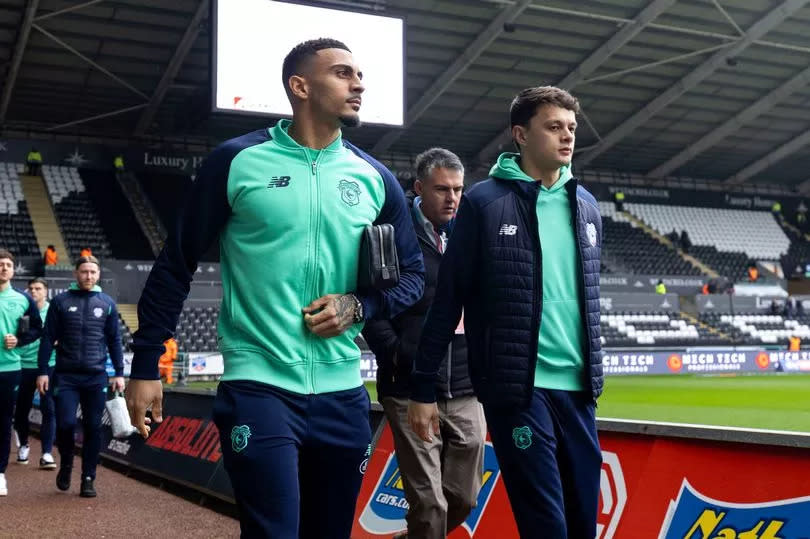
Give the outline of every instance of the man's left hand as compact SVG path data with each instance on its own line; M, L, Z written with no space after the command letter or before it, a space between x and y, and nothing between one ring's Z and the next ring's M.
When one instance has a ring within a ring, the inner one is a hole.
M112 391L115 392L119 391L123 392L125 388L125 384L124 377L111 377L110 380L110 386Z
M302 309L307 326L311 332L321 337L333 337L343 334L354 322L355 302L351 295L330 294L314 300L309 306Z

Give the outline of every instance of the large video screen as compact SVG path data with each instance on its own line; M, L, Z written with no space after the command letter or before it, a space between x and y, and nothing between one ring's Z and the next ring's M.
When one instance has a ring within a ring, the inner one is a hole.
M212 47L213 53L213 109L217 112L232 112L278 116L291 116L292 112L281 78L283 58L296 44L311 39L326 37L340 40L350 48L362 72L365 89L360 116L363 123L402 126L404 118L404 26L403 19L267 0L214 0L213 11L214 27Z

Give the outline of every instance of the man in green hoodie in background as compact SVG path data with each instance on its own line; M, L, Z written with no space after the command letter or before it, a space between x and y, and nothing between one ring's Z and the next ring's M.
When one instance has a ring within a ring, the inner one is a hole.
M595 537L601 462L594 408L603 385L599 317L599 285L601 218L596 201L572 176L571 169L579 104L570 94L556 87L526 88L515 97L510 108L511 133L520 153L503 153L490 172L490 178L472 187L462 198L454 230L441 263L436 295L424 327L412 379L409 421L415 433L428 442L438 427L435 388L438 367L463 310L471 376L477 397L483 404L488 426L521 537L552 539Z

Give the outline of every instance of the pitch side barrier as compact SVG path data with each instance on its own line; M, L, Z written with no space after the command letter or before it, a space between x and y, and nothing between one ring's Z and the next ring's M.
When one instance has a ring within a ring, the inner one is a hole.
M598 539L653 537L669 538L698 537L805 537L810 527L810 459L805 458L810 447L810 434L611 419L599 419L598 426L603 458L598 523ZM166 389L164 401L164 421L156 426L147 441L136 434L124 440L113 440L106 416L103 434L102 458L192 489L227 502L233 502L231 486L223 465L218 432L211 419L214 391ZM363 464L365 477L358 500L352 537L356 539L386 537L405 528L406 503L390 430L379 405L374 402L369 418L374 436L374 450L368 462ZM476 537L518 538L493 446L487 441L478 505L463 525L448 536L452 539ZM36 428L41 417L36 408L30 415ZM77 442L81 444L81 432L77 432Z

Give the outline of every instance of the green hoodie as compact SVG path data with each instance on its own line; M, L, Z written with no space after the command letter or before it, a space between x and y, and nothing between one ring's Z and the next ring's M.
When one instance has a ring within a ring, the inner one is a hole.
M21 369L20 354L20 349L22 345L10 350L6 348L3 342L5 335L9 334L18 336L20 319L28 312L32 301L26 296L9 285L5 290L0 291L0 372L16 371Z
M542 314L538 342L537 360L534 385L543 388L573 391L585 389L583 376L585 344L585 333L581 307L582 303L582 293L579 281L580 264L568 195L565 185L572 177L569 165L560 168L560 178L550 189L540 185L536 206L538 230L542 256ZM519 153L502 153L490 172L490 176L508 180L536 182L519 167Z

